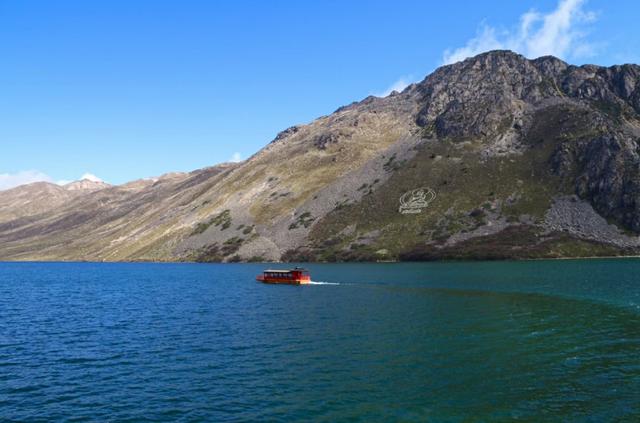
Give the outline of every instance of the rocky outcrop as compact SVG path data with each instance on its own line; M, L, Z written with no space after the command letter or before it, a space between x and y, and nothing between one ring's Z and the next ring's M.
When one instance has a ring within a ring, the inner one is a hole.
M107 188L111 187L113 185L100 181L96 181L85 179L81 180L72 182L63 186L65 190L72 191L86 191L84 192L92 191L96 191Z
M624 248L636 248L640 247L640 236L631 235L623 232L615 225L610 223L595 211L593 207L588 202L581 200L576 196L557 197L550 209L546 212L544 226L549 232L567 232L579 238L597 240L603 243L615 245Z

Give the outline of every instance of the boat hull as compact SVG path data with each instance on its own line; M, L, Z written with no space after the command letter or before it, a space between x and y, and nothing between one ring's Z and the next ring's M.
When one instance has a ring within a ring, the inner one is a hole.
M267 284L276 284L297 285L310 284L310 278L300 278L296 279L282 278L266 278L263 276L259 276L255 279L258 281Z

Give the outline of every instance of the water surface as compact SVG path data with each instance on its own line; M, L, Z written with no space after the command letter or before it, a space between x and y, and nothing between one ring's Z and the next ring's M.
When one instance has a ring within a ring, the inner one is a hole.
M314 281L332 283L298 287L262 285L253 281L263 264L128 264L0 263L0 420L17 421L508 421L603 421L640 419L640 284L637 280L640 260L627 259L523 262L397 264L309 264Z

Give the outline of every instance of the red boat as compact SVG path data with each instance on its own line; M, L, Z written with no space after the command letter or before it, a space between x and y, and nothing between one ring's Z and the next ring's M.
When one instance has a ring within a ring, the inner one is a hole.
M277 284L288 284L297 285L310 283L310 273L304 269L297 267L291 270L265 270L262 275L257 276L257 280L264 283Z

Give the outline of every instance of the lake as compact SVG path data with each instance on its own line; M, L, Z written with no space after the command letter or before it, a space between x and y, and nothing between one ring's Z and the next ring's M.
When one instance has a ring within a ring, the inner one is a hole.
M103 264L81 263L0 263L0 421L329 421L562 421L640 421L640 259L550 261L386 264L309 264L314 286L278 286L258 284L254 278L266 265L256 264Z

